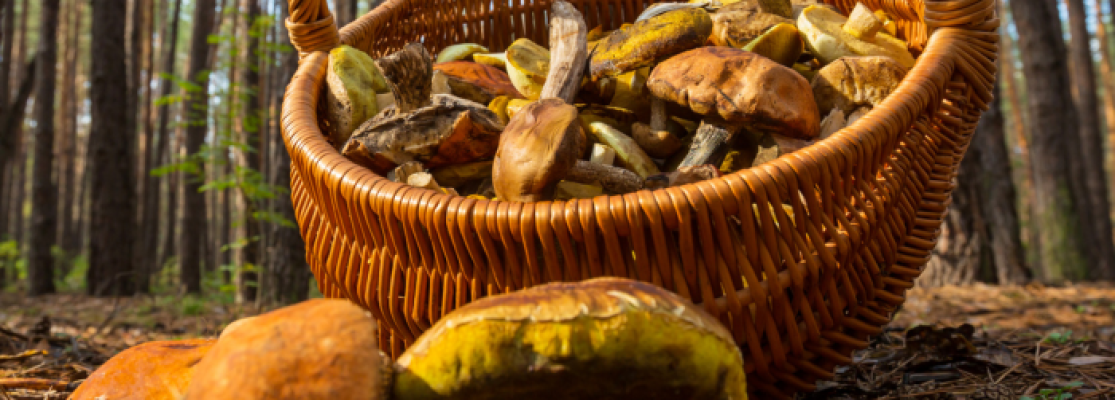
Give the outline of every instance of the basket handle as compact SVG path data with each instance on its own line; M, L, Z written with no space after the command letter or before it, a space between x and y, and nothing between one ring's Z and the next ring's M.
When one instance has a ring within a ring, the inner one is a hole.
M338 30L334 17L328 9L327 0L288 0L290 15L285 22L292 43L299 53L300 59L316 51L330 51L340 43Z

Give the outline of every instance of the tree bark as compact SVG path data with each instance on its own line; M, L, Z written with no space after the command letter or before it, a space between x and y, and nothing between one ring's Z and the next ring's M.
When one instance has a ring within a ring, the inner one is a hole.
M1115 144L1115 68L1113 64L1110 43L1102 9L1102 2L1098 0L1093 4L1096 17L1096 37L1099 44L1101 58L1099 75L1103 84L1104 102L1104 117L1107 129L1107 142L1109 146ZM1106 166L1109 173L1115 173L1115 157L1108 157Z
M246 40L246 45L243 52L244 62L240 70L242 95L238 98L243 102L237 129L239 141L248 149L237 147L234 151L239 168L258 172L260 165L259 143L257 137L259 120L258 115L261 108L259 95L258 46L259 37L253 28L253 23L260 13L259 0L242 0L241 9L247 11L243 20ZM239 192L239 199L243 212L243 230L246 243L240 250L239 271L237 278L237 303L255 302L258 280L256 269L261 267L259 248L260 222L253 217L259 206L248 189L242 186Z
M159 212L161 204L161 183L166 181L167 187L168 199L176 198L170 180L148 175L148 183L153 189L145 195L144 220L148 222L143 225L144 234L143 241L146 252L145 261L139 265L149 270L145 274L152 275L163 266L172 253L171 249L173 230L168 229L164 237L168 238L162 248L162 252L157 251L160 247L158 242L160 227L165 225L169 227L175 219L177 214L174 207L168 207L165 213ZM165 50L160 72L168 76L174 76L176 68L175 58L182 0L175 0L171 20L164 28L159 50ZM150 165L165 164L173 148L169 132L169 107L166 103L157 106L157 135ZM165 77L160 80L159 97L164 99L171 94L171 81ZM155 221L166 221L166 223L155 223Z
M15 20L16 8L14 4L8 4L3 12L0 30L0 46L3 46L0 50L0 88L0 115L10 112L9 101L13 62L12 63L15 26ZM7 240L9 216L9 199L11 194L9 188L9 161L14 157L15 139L13 134L5 134L0 140L0 242ZM5 272L0 270L0 281L5 277Z
M187 93L184 110L187 114L186 143L186 155L197 154L205 140L208 124L208 58L209 48L208 37L212 30L215 6L213 0L197 0L194 5L195 11L187 78L197 86ZM179 251L180 259L181 281L185 286L188 293L196 294L201 292L202 237L205 229L206 206L204 194L199 191L206 166L202 163L197 163L198 170L196 175L188 177L183 176L185 188L181 240Z
M1073 158L1076 163L1084 163L1079 169L1084 173L1077 176L1083 179L1087 196L1086 201L1079 201L1082 216L1086 217L1085 226L1089 231L1084 235L1089 251L1088 278L1099 280L1115 280L1115 244L1112 237L1112 229L1103 154L1104 137L1101 133L1098 101L1090 40L1083 0L1067 0L1071 38L1071 77L1075 88L1073 92L1079 124L1079 133L1082 158Z
M82 13L84 6L83 1L75 1L68 8L69 20L65 23L66 41L60 104L61 125L58 166L59 194L59 233L57 242L68 256L76 255L80 249L73 244L75 192L79 186L75 181L75 173L78 113L76 89L82 84L77 81L77 71L80 67L78 54L82 29Z
M45 0L41 3L40 12L39 54L37 59L36 88L36 100L34 104L33 116L35 120L35 140L32 179L32 227L30 233L30 250L28 260L29 296L36 296L55 292L52 249L56 236L57 189L52 178L54 138L54 108L57 55L57 32L59 0Z
M310 277L310 270L306 262L305 244L297 228L278 224L271 224L271 233L268 237L267 256L268 264L261 270L259 304L290 304L305 300L308 296ZM290 189L290 159L285 146L279 145L271 147L272 182L277 186ZM280 56L274 73L278 78L272 92L276 102L280 99L293 74L298 62L297 53L288 52ZM279 195L275 200L276 212L291 222L296 221L291 195ZM289 46L289 37L284 26L280 26L279 40ZM289 14L288 3L280 1L284 20ZM281 137L280 124L276 124L272 137Z
M1086 199L1074 183L1082 175L1073 170L1074 160L1080 160L1080 145L1076 112L1073 105L1060 21L1055 2L1044 0L1011 0L1010 5L1018 30L1019 43L1028 92L1028 113L1031 117L1028 127L1035 192L1032 222L1038 231L1039 263L1045 281L1056 281L1084 278L1078 272L1088 261L1084 248L1084 226L1080 220L1084 215L1080 206Z
M1012 175L1004 134L1004 122L1000 97L1000 85L996 83L994 98L989 110L983 114L974 137L972 147L978 149L978 181L980 193L980 208L984 223L982 232L985 246L989 247L989 259L992 263L997 282L1001 285L1020 285L1025 283L1031 278L1029 269L1026 265L1021 241L1018 215L1015 204L1016 194L1012 179L1002 179Z
M1025 118L1023 114L1024 105L1019 93L1023 91L1022 80L1016 75L1014 51L1015 47L1011 35L1003 34L1001 38L1000 63L1000 77L998 81L1002 84L1001 93L1005 93L1005 99L1010 110L1009 127L1010 136L1018 152L1017 157L1020 167L1016 173L1015 180L1019 183L1020 193L1018 204L1020 217L1023 221L1020 235L1025 238L1029 245L1026 250L1026 258L1032 262L1038 259L1037 230L1031 220L1034 199L1032 162L1030 158L1029 143L1027 136ZM1003 0L1000 4L1001 15L1009 15L1009 9ZM1008 22L1004 18L1004 32Z
M135 139L134 130L135 125L133 91L129 84L129 71L137 70L128 66L126 35L126 0L98 0L93 7L92 57L92 123L90 135L91 156L90 167L91 176L90 247L87 293L96 296L134 294L136 277L132 249L136 214L134 157L131 150Z

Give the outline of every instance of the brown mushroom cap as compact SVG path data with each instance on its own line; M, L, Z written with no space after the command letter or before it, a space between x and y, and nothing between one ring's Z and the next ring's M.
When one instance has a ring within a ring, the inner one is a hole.
M70 398L75 400L118 399L128 398L158 400L177 400L181 393L185 392L195 372L195 367L217 341L210 339L194 339L192 340L150 342L132 347L114 356L86 379L76 390Z
M843 57L822 68L813 79L811 86L818 108L828 113L833 109L839 109L848 115L860 106L877 106L897 88L908 71L895 60L886 56L863 56L861 57Z
M792 24L795 22L789 18L761 11L753 2L740 2L723 7L711 16L713 27L709 40L713 45L741 48L774 26L784 23Z
M578 159L583 132L576 108L560 99L549 98L537 101L525 107L509 123L501 136L493 165L494 186L500 200L530 202L549 199L557 182L563 179Z
M229 399L242 400L269 399L347 399L378 400L387 399L392 369L389 361L377 348L377 325L368 312L346 300L330 299L314 299L255 317L224 332L216 344L197 366L197 371L187 393L186 400L200 399L213 400Z
M484 104L488 104L495 98L499 96L507 96L511 98L524 98L514 86L507 73L488 65L466 61L454 61L435 64L433 67L434 71L440 71L446 75L453 94L461 98Z
M396 363L395 398L454 399L458 398L511 399L740 399L746 399L743 360L731 334L718 320L677 295L651 284L618 278L599 278L577 283L553 283L475 301L447 315L419 338Z
M651 73L647 85L655 96L691 109L700 115L722 119L731 124L745 125L753 131L774 133L802 139L814 139L819 133L819 113L808 82L798 73L771 60L753 53L728 47L704 47L680 54L661 63Z

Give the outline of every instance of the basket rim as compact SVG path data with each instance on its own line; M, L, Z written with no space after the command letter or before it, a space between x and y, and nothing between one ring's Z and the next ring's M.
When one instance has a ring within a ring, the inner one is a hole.
M833 155L847 164L872 165L882 170L882 162L863 163L864 156L888 140L882 136L900 136L924 110L933 111L939 103L940 93L957 62L970 60L958 60L965 36L979 37L978 32L990 29L997 40L994 30L998 25L998 18L985 19L994 15L994 0L898 0L925 14L927 29L931 29L924 50L898 87L880 104L855 123L807 147L758 166L745 169L713 179L678 186L613 195L604 195L584 199L552 200L529 203L534 205L583 201L612 203L645 192L684 198L689 191L712 192L717 185L738 181L748 183L769 180L778 182L789 175L806 176L805 172L848 167L839 163L832 165ZM285 121L282 132L293 157L295 152L304 152L319 167L336 175L338 181L354 181L358 186L401 195L410 190L431 192L424 202L436 204L465 196L455 196L392 181L350 160L326 142L323 132L315 124L310 127L316 135L301 134L295 138ZM417 0L390 0L340 30L340 45L352 45L356 34L370 24ZM318 50L302 60L288 88L297 86L295 81L309 79L315 87L324 82L324 74L310 72L311 68L325 68L327 57L313 56L323 53ZM288 121L298 111L316 115L317 103L290 104L285 97L282 108L283 120ZM947 4L949 9L961 8L963 12L935 13L931 6L936 3ZM498 199L467 199L478 202L529 204ZM990 99L977 99L982 111ZM988 68L993 81L994 64ZM993 5L980 11L978 6ZM957 25L968 28L953 29ZM931 17L943 18L936 22Z

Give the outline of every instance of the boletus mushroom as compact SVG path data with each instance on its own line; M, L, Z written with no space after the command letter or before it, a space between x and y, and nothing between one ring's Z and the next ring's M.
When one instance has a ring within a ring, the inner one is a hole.
M475 53L486 53L490 52L487 48L481 45L473 43L462 43L445 47L438 55L436 61L437 63L470 60Z
M714 45L742 48L772 28L780 24L792 24L791 14L784 9L790 6L786 0L745 0L723 7L711 16L713 27L708 41Z
M800 74L769 59L750 52L728 47L705 47L683 53L660 64L653 70L648 82L648 87L654 96L691 109L704 117L692 141L688 153L678 168L714 163L713 157L743 128L762 134L769 132L806 140L815 138L819 132L819 114L808 83Z
M515 399L727 399L747 399L743 358L729 331L715 318L679 296L651 284L610 277L575 283L551 283L507 294L477 300L443 317L400 357L396 365L395 400L482 398L492 400Z
M513 42L508 48L505 54L506 60L506 69L510 79L514 86L522 95L531 100L537 100L541 95L541 90L545 83L549 72L551 55L549 50L526 38L522 38Z
M493 164L492 176L495 192L501 200L528 202L552 199L556 183L564 179L580 183L594 183L612 191L627 192L642 188L642 179L634 173L620 168L578 160L586 144L577 108L571 104L581 81L587 57L586 25L580 13L568 2L556 1L551 9L551 57L545 84L539 92L541 99L529 104L513 114L501 137Z
M511 98L524 98L514 86L506 73L494 67L478 63L466 61L453 61L435 64L433 68L435 72L441 72L446 76L448 85L453 95L482 104L488 104L497 97L504 96Z
M904 41L879 31L884 23L862 3L858 3L849 19L837 12L825 7L811 6L803 10L797 21L797 26L805 41L806 47L822 64L826 65L842 57L851 56L889 56L906 69L912 68L915 62Z
M372 58L362 51L346 45L342 45L330 51L326 77L327 89L325 94L327 106L326 118L332 128L331 140L335 148L340 148L345 145L354 130L363 123L378 113L377 93L383 93L389 90L383 76Z
M341 399L388 400L393 371L390 360L377 349L377 324L368 312L346 300L336 299L314 299L237 322L225 329L218 341L196 367L196 372L187 392L186 400L203 399L207 400L308 399Z
M819 109L828 112L833 109L839 109L847 115L862 106L874 107L883 102L899 85L908 71L892 58L884 56L866 56L864 57L842 57L822 68L814 78L811 84L813 94Z
M186 391L195 373L195 367L217 341L212 339L193 339L191 340L149 342L132 347L114 356L98 368L75 390L70 399L75 400L118 400L127 399L178 400Z
M701 46L708 38L712 30L712 21L708 12L700 8L687 8L661 14L615 31L597 44L590 60L590 76L594 82L606 77L614 77L644 67L653 65L681 52Z
M496 115L484 105L449 95L431 95L432 59L421 44L412 43L392 55L382 58L378 63L386 78L395 100L395 104L361 126L345 146L343 155L379 174L385 174L397 165L410 161L420 161L428 168L482 160L494 156L503 126Z

